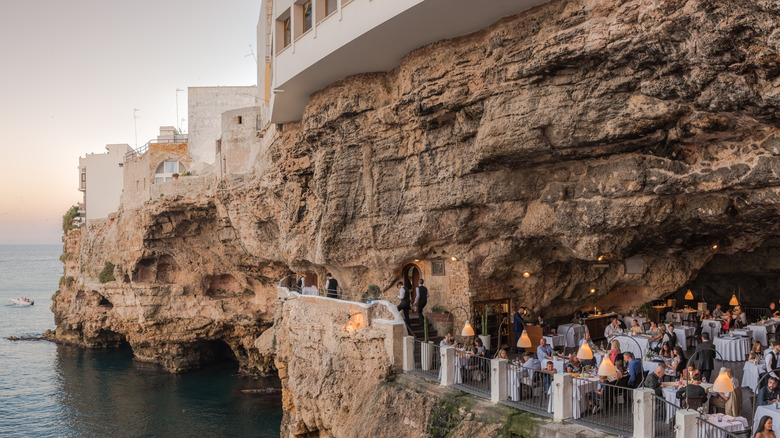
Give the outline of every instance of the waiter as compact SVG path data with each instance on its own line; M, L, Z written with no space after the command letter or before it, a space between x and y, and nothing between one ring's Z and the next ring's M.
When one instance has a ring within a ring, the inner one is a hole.
M404 286L403 282L399 281L397 285L399 289L399 295L398 297L400 301L399 305L397 307L398 310L403 312L405 323L409 326L411 322L409 317L410 301L409 293Z
M418 314L419 321L421 326L425 327L425 322L424 317L423 310L427 303L428 295L428 289L424 285L424 280L420 278L418 287L416 289L416 295L414 305Z
M516 313L513 316L513 328L512 328L514 335L514 352L519 353L525 349L518 348L517 344L521 336L524 329L524 321L522 317L524 310L523 306L518 306Z
M325 284L325 288L327 292L327 297L332 298L338 298L337 287L338 289L338 283L336 279L332 277L331 272L326 274L327 279Z

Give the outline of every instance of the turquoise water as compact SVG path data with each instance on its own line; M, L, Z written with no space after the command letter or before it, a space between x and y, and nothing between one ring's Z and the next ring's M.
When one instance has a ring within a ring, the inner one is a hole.
M227 436L279 437L282 414L280 395L245 395L240 389L259 387L264 383L236 377L236 365L230 363L182 375L172 375L155 366L134 361L130 349L95 351L57 345L43 341L7 341L8 336L38 335L54 327L50 298L62 274L62 265L59 260L62 246L0 246L0 437L210 437ZM33 307L10 306L10 299L28 295L36 302Z

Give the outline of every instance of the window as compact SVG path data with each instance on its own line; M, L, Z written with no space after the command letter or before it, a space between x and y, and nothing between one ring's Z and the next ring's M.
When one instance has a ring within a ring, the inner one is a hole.
M237 122L238 124L242 124L242 116L238 116L237 118Z
M283 20L283 47L286 47L290 45L291 41L291 21L289 17Z
M304 33L311 29L312 25L312 5L311 1L308 1L303 4L303 18L302 22L303 26L302 29L302 33Z
M329 15L337 10L337 0L324 0L325 2L325 16Z
M184 165L177 161L170 160L166 160L159 164L155 172L154 179L155 184L173 180L173 174L179 174L183 173L186 169Z
M443 260L433 260L432 262L431 260L432 266L432 275L438 276L442 276L445 275L445 264Z
M86 187L86 172L82 172L81 175L81 187L84 188Z

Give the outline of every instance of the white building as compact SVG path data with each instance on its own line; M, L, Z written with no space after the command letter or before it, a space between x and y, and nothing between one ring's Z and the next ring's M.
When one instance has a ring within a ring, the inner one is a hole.
M216 142L221 136L222 113L241 108L257 106L257 86L233 86L231 87L188 87L188 133L189 149L193 162L203 162L211 164L215 162ZM255 125L255 120L248 120L244 123Z
M262 0L258 31L258 88L261 100L270 105L270 122L278 123L300 120L310 95L331 83L357 73L387 71L399 65L401 58L415 49L432 42L465 34L484 28L502 17L518 13L548 0Z
M79 190L84 193L84 206L87 221L106 218L112 213L118 210L123 187L123 166L125 155L133 150L126 144L110 144L106 146L107 153L100 154L87 154L79 159Z

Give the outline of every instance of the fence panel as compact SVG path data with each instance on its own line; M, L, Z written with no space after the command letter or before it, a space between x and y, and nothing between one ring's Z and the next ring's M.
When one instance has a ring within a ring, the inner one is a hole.
M737 421L731 422L727 422L722 416L716 415L710 415L703 417L697 417L697 426L698 432L697 436L700 438L744 438L749 436L749 430L744 427L744 425Z
M461 350L456 350L455 355L455 386L467 392L487 398L491 398L491 371L490 360L484 357L475 355Z
M415 372L433 380L440 381L441 377L441 364L440 347L432 342L426 343L415 339L414 346Z
M677 411L679 407L663 398L658 396L653 396L654 401L652 409L653 427L653 437L658 438L676 438L676 432L674 428L676 415Z
M554 374L546 371L524 368L519 364L509 363L507 366L507 400L503 403L519 409L549 417L553 416L552 400L550 394Z
M600 382L593 378L575 377L573 383L572 412L573 416L572 421L584 424L588 426L600 429L612 434L629 437L633 435L633 414L632 410L633 394L633 389Z

